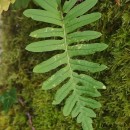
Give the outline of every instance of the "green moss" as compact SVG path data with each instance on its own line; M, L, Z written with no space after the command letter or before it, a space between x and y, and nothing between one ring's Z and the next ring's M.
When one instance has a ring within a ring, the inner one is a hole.
M33 126L38 130L79 130L82 128L70 117L63 117L62 110L63 104L56 106L52 106L52 101L54 96L55 90L49 91L42 91L40 86L43 81L49 77L50 73L44 74L35 74L31 71L35 65L49 57L50 57L50 54L46 54L32 53L28 52L24 49L26 45L35 40L29 37L29 33L38 28L46 26L46 24L36 22L26 18L22 15L22 11L10 11L3 14L3 18L4 24L3 28L4 34L4 42L2 46L4 51L2 57L2 65L0 65L0 74L1 89L5 88L16 87L18 95L18 99L22 99L24 106L23 106L18 102L10 111L8 115L4 115L1 111L0 116L0 126L2 130L29 130L31 129L28 123L28 119L25 113L29 112L32 117ZM109 45L109 48L105 51L92 56L93 61L106 64L109 67L107 71L93 75L98 79L104 82L107 86L107 90L102 91L102 96L99 100L102 104L102 108L99 110L97 110L97 117L94 121L95 130L129 130L130 128L130 87L130 27L129 25L130 21L129 19L130 5L128 2L127 5L124 3L119 7L115 5L114 1L107 0L105 1L99 1L99 3L93 10L102 12L102 19L98 22L93 24L86 28L95 28L95 30L100 30L103 34L102 38L98 40L103 41Z
M78 126L77 128L75 124L73 121L73 120L68 117L63 117L63 115L61 111L62 107L63 106L56 106L58 107L52 106L52 102L51 104L53 97L53 93L44 92L40 90L36 90L34 94L35 95L33 99L33 102L32 107L34 112L33 123L34 121L34 126L39 130L58 130L56 129L61 130L78 130ZM39 114L40 112L40 116Z
M129 121L130 123L130 104L129 100L130 88L130 55L129 57L130 49L130 36L129 38L130 31L130 27L129 25L130 19L128 19L128 15L130 10L130 5L129 3L126 7L126 4L122 4L121 7L115 6L117 5L112 5L109 1L105 6L100 8L102 13L103 13L101 23L99 23L98 27L102 30L103 34L103 38L105 43L108 43L109 47L104 53L103 58L101 55L93 57L99 60L98 61L102 62L106 62L109 68L107 71L99 75L98 74L98 78L102 80L106 83L107 89L106 91L103 91L102 96L100 99L102 103L102 108L99 112L98 118L95 120L96 128L96 129L103 130L107 129L112 130L129 130L130 128ZM105 13L104 11L105 8Z

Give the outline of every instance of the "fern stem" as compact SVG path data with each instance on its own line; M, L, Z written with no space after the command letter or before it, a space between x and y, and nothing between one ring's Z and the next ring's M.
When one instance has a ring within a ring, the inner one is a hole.
M63 21L63 25L62 25L64 32L64 39L65 43L64 41L65 49L65 51L67 55L67 59L69 68L70 70L72 80L73 78L72 74L73 76L73 72L71 68L69 55L68 52L67 38L66 30L65 27L63 14L61 14L61 16Z
M70 57L68 53L68 50L67 37L65 25L64 22L65 24L63 14L61 14L62 19L63 21L63 25L62 25L64 32L64 38L65 42L64 43L65 47L65 51L67 55L67 57L68 65L70 70L71 76L72 81L73 79L73 83L74 85L73 86L77 85L75 83L75 81L73 77L73 72L71 68L70 60L69 56ZM79 94L76 92L76 88L74 86L73 91L74 89L73 94L74 92L76 96L78 94L78 98L77 96L76 97L77 97L77 102L79 103L80 107L82 107L80 100L79 100Z

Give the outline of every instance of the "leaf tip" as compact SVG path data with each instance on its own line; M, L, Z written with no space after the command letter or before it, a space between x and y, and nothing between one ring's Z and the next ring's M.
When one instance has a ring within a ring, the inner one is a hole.
M105 44L105 49L109 47L107 46L109 45Z
M32 34L31 32L29 36L32 37L36 38L37 36L37 34L36 34L32 32Z
M67 114L67 113L63 111L63 115L65 116L68 116L70 114Z
M104 89L106 89L106 86L101 87Z
M107 69L109 68L105 65L102 66L104 67L103 70Z
M50 89L43 83L42 86L42 90L46 90L45 91Z
M33 72L35 73L39 72L38 71L37 67L34 67Z
M29 51L29 49L28 44L25 49L28 51Z
M27 16L27 10L26 10L23 12L24 16L28 17Z
M57 102L55 100L51 103L54 105L57 105Z
M41 90L46 90L44 86L42 84Z

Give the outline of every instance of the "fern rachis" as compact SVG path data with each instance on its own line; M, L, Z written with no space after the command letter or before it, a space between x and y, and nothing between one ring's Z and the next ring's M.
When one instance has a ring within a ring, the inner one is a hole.
M100 82L85 74L80 74L76 71L92 72L92 73L101 71L107 68L105 67L107 66L79 59L72 58L78 56L88 55L97 52L102 51L107 48L107 45L103 43L92 43L87 44L82 42L93 40L101 36L101 33L94 31L76 31L77 29L95 21L99 19L101 15L98 13L85 14L88 10L92 8L97 2L97 0L91 0L85 1L75 6L77 0L73 0L65 1L65 2L62 8L61 4L61 0L55 0L51 1L45 0L35 0L36 3L43 8L43 10L39 9L29 9L24 12L25 16L30 17L37 21L46 22L58 26L57 28L49 27L37 30L31 33L30 36L37 38L42 38L57 37L58 40L53 39L40 41L29 44L26 49L33 52L45 52L59 50L64 50L64 52L56 55L45 61L41 63L34 68L34 72L39 73L44 73L57 68L62 65L65 65L61 69L54 74L47 80L43 84L43 89L46 90L51 89L55 87L61 83L64 83L64 84L57 92L54 99L53 104L60 104L67 97L63 111L64 115L67 116L71 114L73 118L77 116L77 122L82 124L83 130L92 130L92 118L97 116L92 109L101 107L100 103L90 97L98 97L101 95L98 91L98 89L105 89L105 86ZM66 80L68 81L65 83L63 82Z

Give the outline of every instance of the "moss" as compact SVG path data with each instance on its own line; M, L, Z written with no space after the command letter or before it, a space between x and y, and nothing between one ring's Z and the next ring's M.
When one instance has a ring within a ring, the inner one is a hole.
M104 53L103 58L100 54L99 57L102 57L97 60L97 61L104 62L108 65L109 69L101 74L96 76L100 79L103 80L107 87L107 90L102 92L102 96L100 99L102 103L102 108L99 113L98 117L95 122L96 126L96 129L103 130L107 129L112 130L129 130L130 128L129 122L130 120L130 115L129 117L130 109L129 95L130 91L129 89L130 87L130 81L129 83L130 75L130 60L129 56L130 48L130 36L129 38L130 31L130 27L129 25L130 19L128 19L128 16L130 9L130 4L124 4L124 3L119 7L115 5L112 5L109 1L108 3L107 1L105 6L100 8L102 13L103 13L101 22L98 26L103 33L103 36L104 42L108 43L109 47ZM98 56L94 56L93 58L98 58ZM103 8L104 8L106 9L105 13ZM100 25L103 24L103 26Z
M25 51L25 46L36 39L29 38L29 33L34 30L43 27L47 25L45 24L36 22L26 18L22 15L22 11L15 11L13 10L3 14L3 19L4 23L3 27L4 35L4 42L2 46L4 51L2 55L2 65L0 65L0 73L1 90L6 87L7 89L13 86L17 88L18 99L20 99L24 102L24 106L19 102L12 108L8 114L4 115L2 111L0 114L0 126L2 130L29 130L31 129L28 122L28 117L25 115L28 111L32 117L33 126L38 130L77 130L81 129L80 125L76 124L76 121L70 117L63 117L62 110L63 104L56 106L52 106L52 101L54 96L55 90L47 91L43 91L39 88L42 82L49 77L50 73L44 74L35 74L31 72L34 66L46 58L50 57L50 54L46 54L32 53ZM108 89L102 92L102 96L99 100L102 104L102 108L99 110L97 110L97 117L94 121L95 130L130 130L130 104L129 100L130 96L130 67L129 69L130 63L130 39L129 35L130 33L129 18L130 6L128 2L127 5L124 3L119 7L115 5L114 1L107 0L105 1L99 1L99 3L93 10L102 12L102 19L98 22L93 24L86 28L93 28L102 32L103 34L100 40L103 41L109 45L109 48L105 51L92 56L90 57L93 61L106 64L109 68L104 72L95 74L94 76L105 83Z
M22 99L23 103L24 101L24 106L22 106L19 102L9 111L13 111L13 117L12 119L10 115L8 118L10 123L6 122L5 122L8 127L5 129L20 130L26 130L30 129L29 123L28 122L28 118L25 114L29 112L32 117L33 126L38 130L55 129L67 130L76 129L80 128L76 125L75 125L74 121L67 117L66 119L64 118L62 114L61 109L62 106L56 107L51 105L53 95L53 91L47 92L41 91L40 86L40 85L43 81L43 80L47 79L50 74L51 73L49 73L45 75L40 75L32 73L33 66L49 56L48 54L39 56L39 54L33 54L28 52L24 49L25 47L29 42L34 40L35 39L30 39L29 36L30 31L34 30L34 27L44 26L46 26L41 23L40 24L24 17L21 11L17 12L10 11L6 13L5 13L3 17L4 25L3 29L4 31L4 37L3 49L4 51L2 57L2 66L3 76L2 81L1 79L3 85L7 84L7 88L11 88L9 87L14 86L17 88L18 99ZM8 34L9 35L11 36L7 39ZM7 82L4 80L7 79ZM6 128L2 128L3 130ZM15 28L15 30L12 29Z
M40 90L36 90L34 95L32 107L34 112L33 123L34 121L34 126L39 130L45 130L43 129L48 130L46 129L53 130L58 130L56 129L61 130L77 130L80 128L76 127L76 126L73 120L67 117L65 117L67 118L63 117L62 111L61 113L62 106L56 106L58 107L52 106L52 102L51 104L53 97L53 93L44 92ZM41 113L40 115L38 114Z

